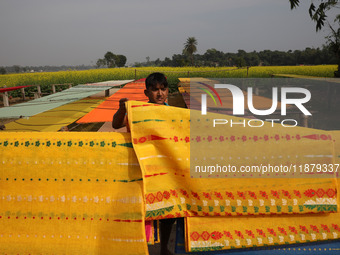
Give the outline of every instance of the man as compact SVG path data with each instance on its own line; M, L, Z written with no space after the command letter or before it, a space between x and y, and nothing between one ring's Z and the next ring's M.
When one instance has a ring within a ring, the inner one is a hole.
M169 90L168 87L168 83L166 77L161 73L156 72L149 75L145 80L146 88L144 91L144 93L149 99L148 103L153 103L163 105L168 105L166 102ZM161 249L160 254L162 255L171 254L167 248L171 232L175 219L165 219L160 221L160 229L161 245ZM116 129L126 126L129 123L127 123L125 102L128 101L128 98L122 98L119 102L119 108L113 117L112 127Z
M161 73L155 73L150 74L147 78L145 82L146 86L144 93L149 99L148 103L152 103L164 105L168 105L166 102L169 90L168 87L168 83L166 77ZM126 118L126 113L125 102L128 101L128 98L122 98L119 102L119 108L115 114L114 114L112 123L112 127L116 129L126 126L127 123Z

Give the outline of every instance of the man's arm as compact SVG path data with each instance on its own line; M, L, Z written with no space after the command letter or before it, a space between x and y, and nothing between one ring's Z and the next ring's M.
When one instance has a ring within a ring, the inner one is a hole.
M128 98L121 98L119 102L119 108L115 114L114 114L112 122L112 127L115 129L117 129L125 126L126 124L126 111L125 102L128 101Z

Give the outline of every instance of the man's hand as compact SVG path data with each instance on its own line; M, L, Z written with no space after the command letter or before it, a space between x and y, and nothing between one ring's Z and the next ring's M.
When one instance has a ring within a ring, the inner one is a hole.
M128 98L121 98L119 101L119 108L115 114L114 114L112 123L112 127L116 129L120 128L126 125L126 111L125 102L129 101L128 100Z
M125 102L126 102L130 99L126 98L121 98L119 101L119 109L124 110L126 112Z

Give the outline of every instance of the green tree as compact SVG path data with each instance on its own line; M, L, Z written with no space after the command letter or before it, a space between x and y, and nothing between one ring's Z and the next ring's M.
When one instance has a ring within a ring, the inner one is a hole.
M106 64L108 68L112 68L116 66L115 59L116 61L116 55L109 51L104 55L104 58L106 62Z
M172 57L172 65L176 67L187 66L191 63L189 61L184 55L180 54L174 54Z
M166 57L165 58L163 62L162 60L161 66L172 66L172 62L170 58Z
M309 8L309 14L312 20L316 22L316 31L319 31L325 24L326 19L327 17L326 12L334 7L339 7L339 0L324 0L320 2L316 7L312 1ZM291 8L292 9L296 8L299 6L300 0L289 0Z
M96 63L97 68L104 67L106 64L106 60L104 59L98 59Z
M160 66L161 60L158 58L154 61L155 65L156 66Z
M135 62L133 66L136 67L142 67L142 64L139 62Z
M324 0L316 7L313 2L312 2L309 8L309 14L312 20L316 22L316 31L318 31L324 26L327 17L326 12L333 8L339 8L340 6L339 0ZM329 27L331 31L330 35L326 37L328 45L331 50L336 56L338 64L338 71L334 73L336 77L339 77L340 67L339 44L339 28L337 29L333 28L327 21ZM296 8L299 4L301 0L289 0L292 9ZM338 14L335 21L340 27L340 18Z
M336 19L333 21L337 24L338 28L336 28L332 26L328 23L328 25L330 29L331 32L330 33L326 38L327 40L327 44L330 50L336 55L338 64L338 69L335 73L336 78L337 77L340 77L340 15L337 15Z
M246 55L246 59L245 60L248 66L258 66L260 62L260 59L257 53L255 52L257 51L252 51L254 52L250 52Z
M246 62L244 58L242 57L237 57L236 59L236 63L237 67L242 67L246 66Z
M21 68L20 67L19 65L14 65L13 68L16 73L19 73Z
M191 64L194 65L194 57L193 55L196 51L197 53L197 41L195 37L188 37L187 41L184 44L183 54L188 55L191 59Z
M127 59L126 56L122 55L116 55L115 62L118 67L124 67L126 63Z
M7 72L5 68L3 67L1 67L0 70L0 74L6 74Z
M224 60L224 56L223 52L219 51L214 48L210 49L208 49L204 54L203 56L204 62L206 65L213 66L221 65L221 62Z

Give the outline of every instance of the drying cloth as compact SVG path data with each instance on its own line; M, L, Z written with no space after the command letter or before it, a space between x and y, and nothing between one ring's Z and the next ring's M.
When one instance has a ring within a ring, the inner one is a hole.
M133 82L127 84L113 95L111 96L105 101L96 108L76 122L78 123L82 123L103 122L107 122L112 121L113 116L119 107L119 100L122 98L127 98L130 100L140 101L147 102L148 98L144 94L145 87L145 83L143 79Z
M190 149L189 144L197 147L198 151L203 152L206 161L211 160L210 147L224 148L230 162L238 165L241 158L243 163L246 157L250 159L249 165L254 165L254 155L259 158L268 157L264 162L273 164L277 162L287 164L295 163L306 164L334 164L334 142L336 138L334 133L297 127L288 131L277 125L273 129L268 125L260 129L238 128L233 130L224 128L226 136L216 137L220 130L200 135L189 131L195 121L199 121L205 127L207 123L191 110L191 120L188 110L134 102L129 102L129 117L134 147L143 172L146 209L146 219L156 219L176 217L187 217L187 250L192 251L209 251L225 249L284 244L324 240L337 239L340 229L340 216L328 212L337 212L336 194L337 190L335 178L271 178L243 178L227 179L191 178L189 167ZM191 216L220 216L218 217L193 217ZM239 122L241 118L234 118L234 122ZM306 215L313 212L321 215ZM213 115L220 119L222 115Z
M190 163L200 165L216 163L216 147L222 154L218 157L238 167L242 165L279 164L286 166L292 164L339 164L339 133L303 128L285 128L267 123L261 128L251 129L247 127L235 128L220 126L213 130L209 128L209 119L200 117L200 112L166 106L133 101L127 101L131 134L113 133L82 133L62 132L58 133L0 132L0 246L5 254L21 253L112 254L147 254L145 227L145 220L154 220L177 217L187 217L188 250L212 250L272 245L283 243L292 243L332 239L338 238L337 187L334 172L322 175L317 172L305 174L296 172L289 178L276 178L276 173L244 178L229 172L227 177L215 172L203 172L196 176L190 170ZM229 118L235 122L242 122L242 118L213 114L209 118ZM157 229L149 225L147 234L151 243L150 237Z
M159 221L145 221L145 226L146 238L148 245L153 245L160 242L159 225Z
M216 161L216 150L222 151L224 159L238 168L243 165L259 165L259 163L288 165L293 164L331 164L333 159L333 140L328 132L297 127L289 129L277 128L271 128L269 123L264 128L239 128L229 129L223 126L225 136L221 137L217 135L222 127L214 129L216 133L205 133L199 134L192 130L196 121L206 127L205 118L199 119L200 112L172 107L128 101L128 108L129 123L135 151L143 173L144 183L144 193L147 220L178 217L205 216L263 215L268 214L333 212L337 211L336 192L336 181L332 174L327 178L317 178L319 174L313 178L295 173L294 178L274 178L276 174L257 176L267 178L244 178L240 175L229 174L224 178L219 174L198 173L198 178L192 178L194 174L190 170L190 157L192 164L203 165L213 165ZM222 115L215 114L216 119Z
M77 86L64 90L63 91L33 100L23 103L17 104L12 106L0 108L0 118L12 118L29 117L69 103L82 99L95 94L109 88L106 86L97 86L81 85L77 85Z
M92 83L85 84L85 85L96 86L105 86L114 87L121 86L125 84L134 81L132 80L113 80L111 81L106 81L102 82Z
M60 130L61 127L66 126L72 123L92 110L100 104L104 100L100 99L83 99L78 101L67 104L56 108L33 116L16 120L5 125L6 126L6 130L11 132L15 131L26 132L36 131L41 132L54 132Z
M123 254L146 254L147 250L144 221L141 172L128 135L119 133L72 133L68 132L56 133L12 133L2 132L0 136L0 247L2 254Z
M190 252L205 251L211 251L240 248L253 247L257 247L265 245L279 245L297 243L303 243L339 239L340 235L340 212L328 214L298 215L285 216L287 215L276 216L224 217L206 217L202 218L196 217L186 218L185 238L186 250ZM340 163L340 131L334 131L329 133L331 134L334 142L334 165ZM309 251L319 251L321 246L327 252L335 251L334 247L339 247L337 242L337 246L333 246L328 249L327 245L314 246L312 250L309 246ZM318 198L327 204L328 197ZM295 253L295 248L287 248L285 252L294 251ZM299 247L299 250L306 250L307 247ZM340 185L338 181L337 188L338 190Z

